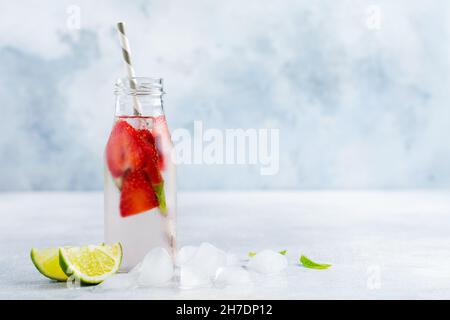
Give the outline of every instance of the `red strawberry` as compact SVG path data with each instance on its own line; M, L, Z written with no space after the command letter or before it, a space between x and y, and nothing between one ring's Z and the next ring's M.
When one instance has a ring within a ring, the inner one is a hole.
M152 134L149 130L145 129L140 129L139 131L138 129L138 134L141 139L150 144L153 145L155 144L155 142L154 138Z
M139 170L140 171L132 171L127 173L124 178L121 192L120 205L120 211L122 218L144 212L159 206L159 202L152 187L143 172Z
M145 154L141 147L140 139L135 129L125 121L119 119L114 126L108 141L106 148L106 159L108 167L113 177L117 178L123 175L128 169L133 170L141 168L144 162Z
M141 146L144 151L145 157L145 162L143 168L144 171L147 175L153 186L162 182L162 177L159 170L158 165L158 153L156 147L154 138L151 132L145 129L138 130L138 133L142 142Z

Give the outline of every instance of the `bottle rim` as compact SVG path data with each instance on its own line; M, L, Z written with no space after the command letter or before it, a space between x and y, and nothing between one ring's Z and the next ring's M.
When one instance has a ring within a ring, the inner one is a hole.
M125 77L117 79L114 88L114 95L149 95L160 96L164 94L163 86L163 78L139 77L133 77L131 78Z

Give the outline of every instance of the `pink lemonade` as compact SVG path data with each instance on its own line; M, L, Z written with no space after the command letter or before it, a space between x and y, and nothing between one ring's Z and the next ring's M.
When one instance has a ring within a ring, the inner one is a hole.
M104 184L105 200L105 214L104 218L105 228L105 243L111 243L120 242L123 249L123 256L121 271L128 271L139 263L152 248L159 247L166 248L170 254L174 255L175 245L176 190L175 185L175 167L171 156L173 148L165 117L162 113L162 105L152 103L148 105L143 98L140 106L146 108L146 114L157 114L153 116L122 115L116 110L115 121L105 149L105 180Z

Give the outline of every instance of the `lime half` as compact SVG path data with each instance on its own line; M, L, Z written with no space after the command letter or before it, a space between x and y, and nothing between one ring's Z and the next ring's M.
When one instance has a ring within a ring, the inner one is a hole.
M33 263L40 273L49 278L53 280L62 281L66 281L68 276L64 273L59 264L59 248L44 248L42 249L32 248L30 255Z
M75 247L61 247L59 250L59 264L67 276L73 276L77 279L86 284L97 284L101 282L111 275L117 272L120 266L122 259L122 248L119 242L112 245L106 245L94 246L94 245Z

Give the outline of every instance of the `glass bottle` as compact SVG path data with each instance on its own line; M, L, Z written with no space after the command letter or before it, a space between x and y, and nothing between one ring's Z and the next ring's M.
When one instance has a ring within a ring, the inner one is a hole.
M115 86L116 104L114 122L105 150L104 197L104 226L106 243L121 242L123 254L121 271L128 271L140 262L148 251L156 247L164 247L174 258L175 248L176 190L175 171L175 166L171 156L173 147L163 108L163 79L137 78L124 78L117 81Z

